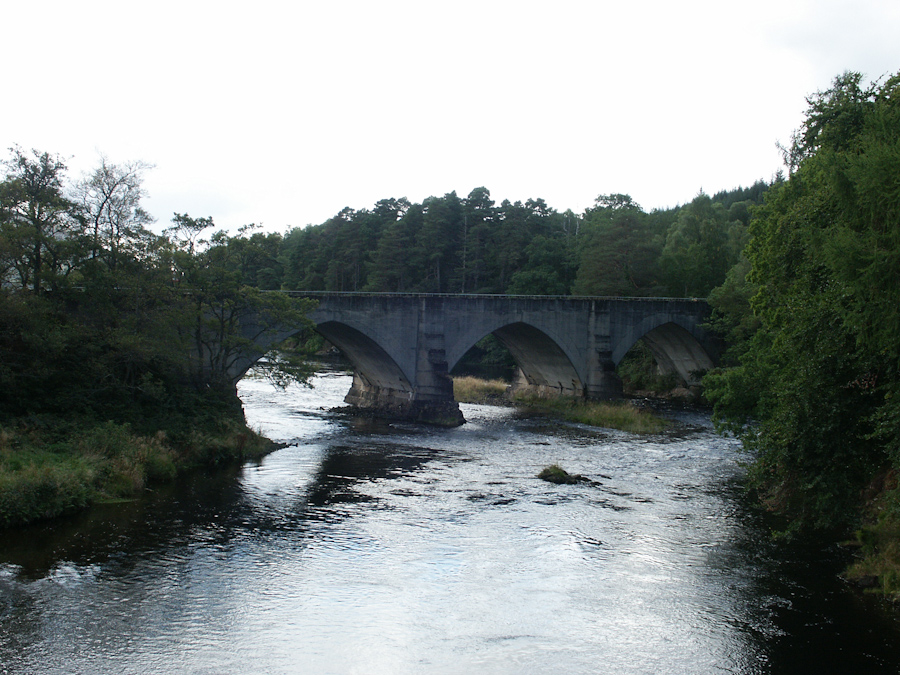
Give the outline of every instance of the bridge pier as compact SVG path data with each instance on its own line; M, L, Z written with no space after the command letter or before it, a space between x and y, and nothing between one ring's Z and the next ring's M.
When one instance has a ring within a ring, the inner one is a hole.
M448 427L458 426L466 422L453 395L453 384L450 376L445 347L444 309L440 298L421 298L416 313L405 316L406 335L414 340L405 346L414 351L414 376L403 382L403 388L386 387L365 377L361 368L355 367L353 384L344 402L382 416ZM398 333L402 324L398 321ZM415 331L410 330L414 323Z
M588 369L585 393L588 398L599 400L609 400L623 398L623 384L616 372L616 365L612 351L612 314L609 301L603 300L593 300L590 304L588 323Z
M464 419L452 392L452 382L448 377L449 391L442 394L436 391L429 392L405 391L379 387L369 382L359 372L354 372L352 386L343 401L377 416L449 427L458 426L464 423Z
M598 366L589 374L589 382L584 393L587 398L598 400L613 400L623 398L624 394L622 381L616 372L616 366L612 359L601 353Z

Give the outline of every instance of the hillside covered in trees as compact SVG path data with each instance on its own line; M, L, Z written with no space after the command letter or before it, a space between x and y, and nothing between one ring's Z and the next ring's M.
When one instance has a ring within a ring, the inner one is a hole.
M264 269L258 280L269 288L333 291L517 294L536 295L672 296L703 297L724 281L726 273L738 260L745 241L752 206L760 203L769 185L761 181L752 186L710 196L702 193L682 207L646 212L626 194L601 195L583 214L554 211L541 198L496 204L485 187L474 188L465 198L452 192L440 197L430 197L419 204L400 198L382 199L370 209L345 209L321 225L294 229L281 238L270 234L271 265Z

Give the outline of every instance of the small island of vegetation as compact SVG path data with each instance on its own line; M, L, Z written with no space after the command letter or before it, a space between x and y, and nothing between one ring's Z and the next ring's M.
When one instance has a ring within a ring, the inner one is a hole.
M637 407L626 400L607 402L592 401L581 397L541 397L523 392L516 393L506 381L498 379L484 380L471 376L462 376L453 378L455 399L459 402L495 405L513 405L555 415L563 419L592 426L617 429L634 433L657 433L670 426L667 421L646 410Z

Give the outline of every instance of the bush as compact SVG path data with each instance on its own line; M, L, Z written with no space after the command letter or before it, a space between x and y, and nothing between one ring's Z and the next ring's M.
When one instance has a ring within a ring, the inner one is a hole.
M74 424L42 429L31 428L14 431L8 428L0 428L0 527L14 526L62 515L104 500L135 498L151 483L172 480L180 471L195 467L241 460L260 456L273 449L270 441L229 418L203 428L195 428L174 443L163 430L152 436L141 436L133 433L128 425L108 421L100 424L83 423L80 429Z

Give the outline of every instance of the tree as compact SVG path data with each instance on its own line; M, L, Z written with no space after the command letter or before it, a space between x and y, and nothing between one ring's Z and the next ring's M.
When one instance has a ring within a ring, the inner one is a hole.
M141 199L147 195L143 187L144 173L153 167L143 162L130 162L120 165L110 163L105 156L101 156L100 165L94 172L82 179L75 187L75 200L79 205L91 238L91 258L102 257L109 270L116 268L123 254L133 253L133 251L121 251L122 247L146 234L146 227L154 220L141 206Z
M728 271L737 261L745 241L745 229L740 221L729 221L728 212L721 203L715 202L707 195L701 192L693 201L679 212L676 222L668 231L659 262L663 281L670 294L685 297L706 297L711 290L723 282Z
M507 289L507 293L529 295L568 295L573 282L576 266L573 261L573 256L567 241L561 236L552 237L538 234L526 248L526 261L522 268L513 274Z
M186 214L176 214L171 232L182 236L173 242L175 250L174 263L176 277L183 284L184 292L180 299L176 333L180 338L180 350L192 354L187 373L197 388L211 387L233 395L233 366L248 354L264 352L261 368L273 383L283 386L290 382L305 382L312 373L308 362L276 348L263 348L269 337L281 331L285 325L295 325L298 333L311 326L305 315L316 303L306 299L294 299L279 293L265 293L245 283L245 253L254 243L245 237L246 229L234 238L221 231L212 235L207 246L198 236L214 224L211 218L194 219Z
M418 290L425 292L443 293L459 289L451 288L454 272L461 258L461 246L464 224L462 204L455 191L440 197L429 197L422 202L423 217L421 229L417 233L414 252L415 261L419 265L422 275Z
M83 256L82 243L78 238L83 228L83 221L78 220L75 205L64 196L65 164L59 157L33 150L30 155L16 147L10 149L13 157L5 162L8 172L6 178L0 185L0 231L5 242L3 252L7 259L6 268L15 268L21 289L29 287L36 293L59 284L64 277L78 265Z
M758 455L752 475L773 506L792 515L798 524L826 526L853 520L862 488L875 472L890 465L900 469L900 248L900 75L864 88L858 73L847 73L835 79L832 87L809 98L806 118L787 153L790 177L769 190L765 204L754 212L746 254L750 264L749 281L758 288L750 303L760 327L748 342L737 367L711 374L705 382L719 421L742 434L745 444ZM749 417L757 423L747 427Z
M494 202L490 197L490 192L484 186L472 190L463 202L463 228L459 268L455 284L462 293L477 293L482 285L486 269L486 249L494 219Z
M598 195L594 207L586 210L582 222L580 263L573 289L574 293L580 295L615 296L641 296L655 293L657 286L657 261L663 241L653 230L650 220L638 204L628 194Z
M423 224L423 211L421 205L410 205L406 202L402 212L398 211L399 219L385 225L370 264L367 285L365 290L379 292L403 292L408 290L418 281L411 254L417 234Z

